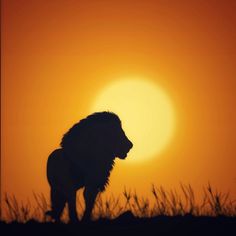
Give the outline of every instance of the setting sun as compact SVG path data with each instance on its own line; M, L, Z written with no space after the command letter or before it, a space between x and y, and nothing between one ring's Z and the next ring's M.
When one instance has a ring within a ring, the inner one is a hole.
M94 103L91 108L91 112L100 111L112 111L119 115L120 119L122 120L122 124L127 135L131 139L134 144L134 148L130 152L127 159L127 162L134 163L142 162L154 157L164 150L173 135L174 129L175 118L172 104L170 99L164 90L151 81L132 78L124 79L117 80L103 88L97 96Z

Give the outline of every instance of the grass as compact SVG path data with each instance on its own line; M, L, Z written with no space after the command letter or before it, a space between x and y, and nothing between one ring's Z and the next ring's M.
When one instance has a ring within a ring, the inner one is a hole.
M236 202L230 199L229 193L223 193L216 190L209 184L203 188L203 193L201 201L196 201L195 193L190 185L180 184L180 192L173 190L167 190L162 187L163 186L157 187L153 185L151 189L152 195L152 200L138 196L138 194L134 191L124 189L122 196L118 197L111 196L106 198L102 194L98 196L93 212L93 220L104 219L114 219L123 214L123 215L128 212L137 218L154 218L160 216L167 216L171 217L180 216L194 216L198 217L203 216L218 217L216 216L235 217L236 215ZM25 202L19 202L14 195L5 194L3 208L4 215L1 220L5 222L14 222L25 223L31 220L43 223L52 221L44 214L50 207L49 202L43 194L39 194L33 193L34 203L31 204L29 200ZM81 218L84 210L84 204L80 194L77 198L78 217ZM66 223L68 220L68 214L66 208L62 217L62 221Z

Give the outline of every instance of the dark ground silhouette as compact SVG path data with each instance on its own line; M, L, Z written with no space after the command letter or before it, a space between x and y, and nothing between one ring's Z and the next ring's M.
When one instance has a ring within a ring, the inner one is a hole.
M38 223L35 221L30 221L24 224L20 223L14 223L8 224L1 222L0 224L1 232L5 232L9 235L61 235L118 235L122 234L129 235L225 235L236 235L236 217L228 217L224 216L220 217L203 217L205 216L195 217L190 215L186 216L177 216L171 217L165 216L161 216L150 218L134 218L131 214L127 213L114 220L103 220L101 219L97 221L88 223L67 224L57 223Z

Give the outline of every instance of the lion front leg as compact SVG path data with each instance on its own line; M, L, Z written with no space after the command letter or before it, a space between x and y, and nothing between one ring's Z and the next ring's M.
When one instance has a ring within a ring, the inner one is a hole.
M97 188L95 187L85 187L84 192L85 206L85 210L82 220L85 221L89 221L91 217L91 215L94 205L98 192L99 192Z

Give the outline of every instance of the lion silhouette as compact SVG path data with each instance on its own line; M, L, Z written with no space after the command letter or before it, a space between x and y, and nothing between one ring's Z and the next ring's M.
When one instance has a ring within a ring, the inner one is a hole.
M57 221L60 221L60 217L66 203L68 203L70 221L74 222L78 221L76 209L76 191L84 186L85 211L83 216L83 220L89 220L98 193L104 191L109 182L110 173L114 165L114 159L117 157L121 159L125 159L129 151L133 145L126 135L122 128L121 121L117 115L111 112L96 112L81 120L69 129L68 133L65 133L60 144L61 148L55 150L49 155L47 163L47 178L51 188L51 211L45 213Z

